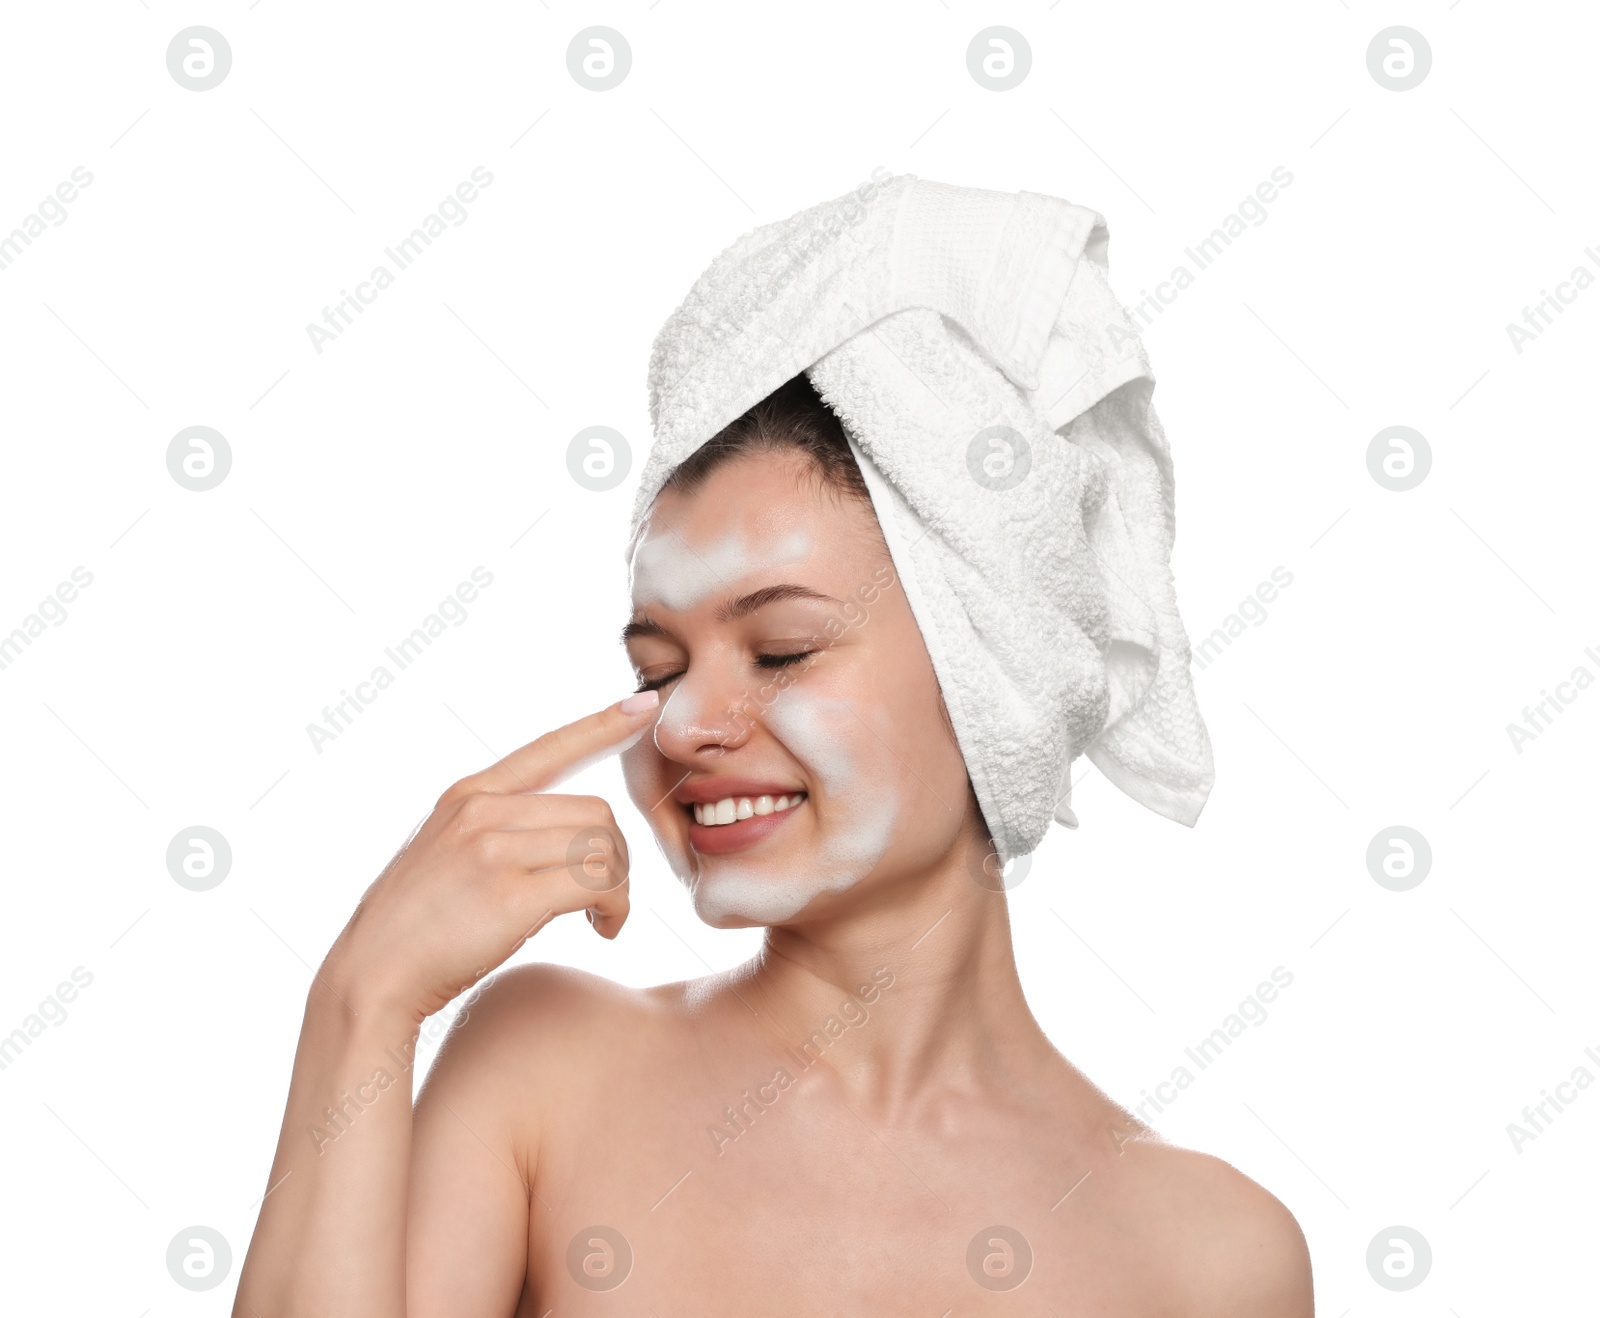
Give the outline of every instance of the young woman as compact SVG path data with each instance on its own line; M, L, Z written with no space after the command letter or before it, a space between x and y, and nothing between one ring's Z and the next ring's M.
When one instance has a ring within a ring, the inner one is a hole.
M1094 1086L1046 1038L1023 1000L993 851L929 658L838 419L799 375L681 463L653 503L634 552L633 613L624 634L641 693L546 735L445 791L432 814L369 889L311 986L279 1147L233 1312L241 1318L540 1315L934 1315L976 1312L1301 1318L1313 1312L1309 1257L1296 1221L1274 1197L1221 1160L1170 1146ZM762 951L738 970L638 991L555 965L525 964L489 978L443 1047L413 1110L405 1064L422 1023L559 915L583 910L601 937L616 938L628 915L629 849L605 800L552 790L575 767L620 748L629 794L709 924L766 927Z

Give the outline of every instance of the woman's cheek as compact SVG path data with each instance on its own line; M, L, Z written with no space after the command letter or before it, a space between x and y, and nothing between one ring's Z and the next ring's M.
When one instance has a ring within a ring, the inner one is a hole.
M652 795L655 781L659 776L658 760L653 743L647 735L619 756L625 784L630 798L638 810L648 818L650 807L655 799Z
M661 756L648 734L620 756L624 781L630 798L649 826L675 877L684 880L692 873L692 860L686 844L686 829L678 826L675 817L676 803L667 799L673 787L665 772L667 763Z

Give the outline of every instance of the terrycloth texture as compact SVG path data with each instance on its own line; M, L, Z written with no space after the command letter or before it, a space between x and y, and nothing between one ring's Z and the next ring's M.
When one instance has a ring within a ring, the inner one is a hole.
M899 175L747 233L713 261L656 337L648 377L655 442L643 470L633 512L633 534L670 471L728 423L802 369L841 418L866 480L896 568L927 647L986 823L1003 862L1035 850L1052 819L1077 827L1069 799L1072 762L1082 753L1121 790L1162 815L1193 825L1214 781L1210 743L1196 704L1169 563L1174 532L1172 467L1167 442L1150 402L1154 381L1141 342L1106 281L1108 232L1100 214L1047 195L962 188Z

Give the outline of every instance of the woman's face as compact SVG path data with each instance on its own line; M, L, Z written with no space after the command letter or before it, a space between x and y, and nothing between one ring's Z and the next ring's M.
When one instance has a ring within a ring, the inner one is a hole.
M642 526L630 564L633 613L624 640L642 686L659 688L662 702L655 726L621 757L630 797L649 820L674 871L689 888L701 919L715 926L767 925L834 916L870 894L915 881L959 846L970 846L984 833L962 759L943 715L932 665L871 511L864 503L820 489L799 451L781 450L727 461L690 495L664 489ZM699 822L690 807L702 810L737 822Z

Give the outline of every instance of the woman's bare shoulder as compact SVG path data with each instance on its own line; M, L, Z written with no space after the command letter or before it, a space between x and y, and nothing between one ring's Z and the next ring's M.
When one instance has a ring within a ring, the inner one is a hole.
M477 1132L500 1132L507 1147L522 1154L539 1144L541 1133L564 1127L573 1114L588 1111L598 1090L635 1083L641 1067L650 1070L653 1051L669 1047L686 1015L684 984L637 989L575 968L546 963L528 963L502 969L480 983L462 1004L419 1091L418 1112L424 1126L444 1111L467 1122Z
M1168 1283L1194 1314L1233 1318L1311 1318L1313 1311L1311 1262L1304 1234L1290 1210L1268 1190L1221 1158L1171 1144L1146 1128L1123 1144L1116 1161L1126 1160L1129 1195L1158 1236L1162 1254L1173 1263L1167 1274Z
M463 1002L439 1058L461 1068L484 1062L495 1067L538 1068L547 1078L552 1067L601 1061L688 1016L698 980L636 988L576 968L548 963L527 963L500 970L483 981Z

